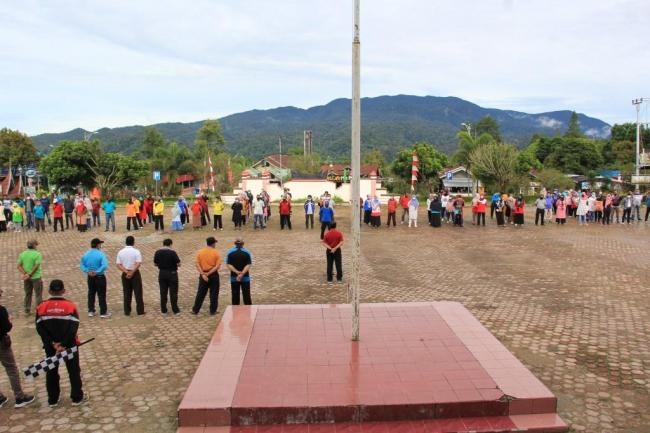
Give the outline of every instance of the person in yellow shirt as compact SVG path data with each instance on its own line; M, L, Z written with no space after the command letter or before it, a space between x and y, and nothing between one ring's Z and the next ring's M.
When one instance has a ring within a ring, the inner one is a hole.
M161 230L159 231L164 231L164 213L165 205L160 196L157 196L154 203L153 208L153 215L155 226L156 231Z
M222 262L222 258L216 248L217 240L211 236L206 239L207 246L199 250L196 256L195 266L199 274L199 279L197 291L194 304L192 308L192 314L197 315L201 308L206 295L209 290L209 296L210 302L209 309L210 315L216 315L218 312L218 298L220 286L219 271Z
M222 216L225 206L220 197L221 196L217 196L214 200L213 205L213 229L215 230L220 229L218 230L223 230Z

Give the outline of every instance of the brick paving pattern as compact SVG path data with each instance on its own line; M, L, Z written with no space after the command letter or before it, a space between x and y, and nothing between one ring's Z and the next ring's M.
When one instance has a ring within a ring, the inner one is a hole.
M577 432L650 432L650 342L650 304L648 300L650 224L578 227L573 219L564 226L534 227L530 212L523 228L478 227L467 220L462 230L445 225L438 230L427 226L422 213L418 229L399 225L395 228L362 229L361 302L460 301L558 397L558 414ZM347 303L347 284L325 284L325 257L317 229L305 231L300 212L293 216L293 231L280 231L276 212L266 230L234 232L228 223L224 231L201 230L167 234L154 233L152 224L133 234L146 262L142 269L147 315L127 318L122 314L121 289L115 258L126 236L124 216L118 213L118 233L94 229L88 232L40 233L0 233L0 283L5 291L1 302L14 313L13 348L21 367L44 357L31 317L22 314L22 284L14 261L29 239L36 236L44 256L44 281L62 277L81 314L80 337L97 339L80 350L84 387L92 399L86 406L71 407L66 374L62 371L62 405L48 409L44 378L25 382L25 391L38 395L35 404L18 410L10 403L0 410L0 432L99 431L144 432L175 432L177 407L220 318L207 315L207 301L198 317L189 314L198 281L192 261L196 250L204 245L205 236L215 235L222 255L240 233L254 256L252 292L255 304L326 303ZM107 240L103 247L109 258L108 301L113 319L87 318L85 277L78 268L79 259L95 235ZM179 272L181 316L160 315L156 268L152 264L153 253L169 235L183 263ZM221 271L220 312L231 302L226 270ZM345 236L349 232L349 207L337 206L337 221ZM0 372L0 389L14 402L5 373ZM343 247L345 280L349 271L349 245Z

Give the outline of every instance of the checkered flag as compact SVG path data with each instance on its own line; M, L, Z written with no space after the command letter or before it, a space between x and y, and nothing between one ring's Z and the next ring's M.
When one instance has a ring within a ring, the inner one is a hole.
M33 364L23 370L23 374L28 378L36 378L43 373L53 369L65 362L66 359L73 359L75 355L78 351L78 347L95 339L93 338L81 343L77 346L73 346L41 361Z

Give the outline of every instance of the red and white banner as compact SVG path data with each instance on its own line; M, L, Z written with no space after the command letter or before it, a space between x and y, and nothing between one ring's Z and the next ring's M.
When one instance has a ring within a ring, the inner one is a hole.
M209 173L210 177L209 184L210 191L214 192L215 190L215 184L213 167L211 159L211 155L212 154L208 153L208 157Z
M414 150L412 157L411 183L411 191L415 191L415 186L417 182L418 178L419 168L418 169L419 163L419 162L417 154Z

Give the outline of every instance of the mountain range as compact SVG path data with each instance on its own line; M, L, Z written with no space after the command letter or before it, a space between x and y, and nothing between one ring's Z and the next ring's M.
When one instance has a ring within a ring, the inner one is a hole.
M534 134L552 136L566 132L572 111L568 110L531 114L516 111L485 108L456 97L396 95L365 98L361 100L362 124L361 131L362 151L377 149L390 161L399 150L424 140L451 156L457 146L456 133L463 128L462 123L473 125L486 116L490 116L498 122L504 140L521 148L526 146ZM350 99L336 99L324 105L309 108L283 107L265 110L252 110L219 118L226 143L225 148L229 153L242 155L255 159L268 154L279 153L281 144L283 153L290 147L303 147L303 131L311 129L313 151L332 159L349 154L351 106ZM92 137L101 141L106 151L128 153L137 150L142 142L144 125L112 128L103 128L95 132ZM151 125L160 131L166 139L192 147L196 134L204 121L187 123L163 123ZM33 142L38 150L43 151L63 140L82 140L89 132L79 128L63 133L49 133L32 136ZM597 138L609 138L611 126L598 119L578 114L581 129L586 136Z

